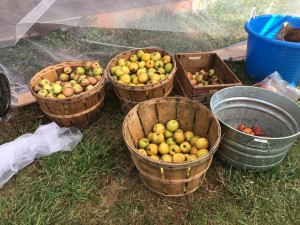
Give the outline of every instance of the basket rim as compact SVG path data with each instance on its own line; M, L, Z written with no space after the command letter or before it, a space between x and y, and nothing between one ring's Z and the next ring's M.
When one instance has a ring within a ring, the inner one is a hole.
M211 110L210 110L205 106L197 101L184 97L178 96L170 97L163 97L155 98L141 102L134 106L127 114L123 121L122 128L123 139L124 139L126 145L130 152L140 157L155 166L159 167L159 165L163 165L165 169L166 168L171 169L177 166L186 167L186 168L197 165L202 162L209 160L209 158L213 157L214 153L216 152L221 141L221 126L218 119ZM210 113L217 123L218 131L218 137L219 137L212 147L210 148L209 152L210 153L205 156L194 160L181 163L176 163L164 162L160 160L158 161L154 160L148 156L145 156L141 154L137 151L138 149L133 146L131 146L126 138L124 138L126 133L125 124L129 117L130 117L134 110L136 110L140 107L143 107L143 105L149 105L153 101L152 105L153 104L163 101L179 101L177 100L182 100L188 102L186 103L191 103L196 105L194 106L201 108Z
M80 65L86 62L87 61L67 61L56 64L55 64L48 66L34 74L29 83L29 88L32 95L38 100L40 100L52 102L58 101L62 103L66 103L71 101L74 100L81 100L81 99L91 95L98 90L100 90L105 84L106 77L103 68L103 74L102 72L101 78L93 88L87 91L85 91L79 94L74 95L70 97L67 97L62 99L54 98L50 98L37 95L37 94L33 89L33 83L32 85L33 80L42 76L44 72L51 70L55 70L60 69L66 66L66 65L71 66L76 66L76 64L80 64Z
M116 86L126 90L141 91L143 91L156 88L161 86L167 83L171 80L172 80L175 75L176 69L177 71L176 61L174 57L167 51L160 48L154 47L149 47L145 48L135 48L131 50L124 51L116 55L108 62L104 72L105 73L107 78ZM172 60L173 68L172 70L166 78L154 84L141 86L132 86L126 85L116 81L113 77L110 72L110 68L112 63L116 58L120 58L125 54L133 54L137 52L139 50L143 50L147 52L151 52L158 51L161 53L169 54Z

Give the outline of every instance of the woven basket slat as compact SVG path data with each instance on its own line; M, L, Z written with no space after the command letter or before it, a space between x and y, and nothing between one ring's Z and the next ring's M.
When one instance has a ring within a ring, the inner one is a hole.
M183 196L194 192L202 183L205 177L206 172L210 167L213 156L220 142L221 130L218 120L208 108L196 102L186 98L176 97L166 97L153 99L140 103L130 110L124 120L122 130L126 145L131 153L131 157L138 171L142 181L149 189L159 194L166 196ZM186 117L192 119L183 119L180 121L194 124L185 126L191 128L191 131L198 135L207 137L210 142L209 154L202 158L178 164L159 161L154 160L137 152L136 144L139 138L134 137L144 133L148 133L157 122L164 123L171 119L175 119L179 120L178 117ZM143 126L137 134L136 130L137 124ZM185 107L190 114L183 112ZM202 131L197 127L201 125ZM138 119L138 122L133 121Z
M151 174L152 176L161 178L161 173L160 169L156 166L152 164L147 163L147 161L146 160L142 160L137 157L134 155L132 155L132 157L133 161L137 168L138 168L143 171L147 174Z
M176 116L178 123L179 121L180 126L183 131L192 131L194 128L194 121L193 123L195 116L195 108L194 104L180 104L177 108L177 116Z
M144 135L142 124L141 124L137 113L130 115L132 120L131 121L131 126L129 126L129 130L136 147L137 149L138 147L138 142L141 138L145 137L145 133Z
M47 67L35 74L32 78L30 82L30 89L32 94L36 99L42 110L47 116L51 120L55 122L59 125L68 127L73 126L80 128L85 128L92 123L96 121L99 117L99 112L101 107L103 106L105 94L104 86L105 84L105 77L103 74L100 81L95 85L93 89L84 92L78 95L75 95L69 98L63 99L53 99L39 96L33 91L33 87L40 82L41 79L46 78L53 82L57 81L59 75L63 70L64 66L70 66L74 69L78 66L83 66L85 62L83 61L74 61L72 62L65 62Z
M174 101L169 101L171 102L166 102L158 103L156 109L157 107L157 111L158 117L160 122L164 124L168 122L170 119L171 118L176 118L176 113L177 113L175 109L176 109L176 104L178 104Z
M209 127L209 125L211 122L209 115L208 117L209 112L205 111L203 112L197 111L195 114L195 133L203 137L205 137L207 136L207 132Z
M155 105L148 105L147 107L143 107L138 109L138 113L140 120L142 123L144 130L146 133L147 134L151 131L152 131L154 124L156 124L158 121L156 110L156 109Z
M143 48L142 50L146 53L151 53L156 51L160 52L162 57L167 54L171 56L172 64L174 68L173 69L166 79L152 85L140 86L131 86L122 84L113 78L110 72L110 68L117 65L117 61L121 58L124 58L125 60L129 60L130 56L138 51L140 49L135 49L123 52L117 55L108 62L105 72L108 78L111 82L114 87L114 90L122 105L122 108L126 110L127 112L133 107L140 102L142 102L153 98L166 96L170 94L173 87L173 79L175 75L176 69L176 62L174 57L172 57L170 53L158 48Z

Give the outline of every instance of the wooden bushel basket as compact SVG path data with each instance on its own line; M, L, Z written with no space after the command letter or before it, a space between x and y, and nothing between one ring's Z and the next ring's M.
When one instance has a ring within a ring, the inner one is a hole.
M145 53L160 52L162 57L165 55L171 55L171 61L173 65L173 69L170 74L165 78L167 79L162 80L157 83L151 85L139 86L131 86L123 84L115 80L111 74L110 68L117 65L117 61L121 58L123 58L127 61L130 57L130 55L134 54L140 49L136 49L123 52L117 55L112 59L108 63L105 71L109 80L110 80L113 85L115 93L121 103L123 109L127 112L137 104L146 100L154 98L163 97L169 96L173 88L173 80L176 70L176 62L174 57L169 53L161 49L157 48L144 48L142 49Z
M123 126L122 130L126 145L131 153L131 157L139 173L141 179L146 186L151 190L159 194L166 196L183 196L194 192L202 183L205 177L206 172L209 168L211 164L213 156L217 149L220 142L221 132L219 121L209 109L203 105L190 99L181 97L163 97L145 101L132 108L123 121ZM185 131L189 130L200 136L206 137L210 142L209 154L201 158L191 161L178 164L160 161L156 161L147 156L142 155L138 151L138 141L149 133L157 122L164 124L171 119L175 119L180 123L180 128Z
M104 86L105 82L105 76L106 75L102 74L101 79L92 89L73 96L65 99L61 99L42 97L38 95L33 91L33 87L37 84L39 84L40 80L45 78L50 80L50 82L54 82L58 80L59 75L63 70L64 66L70 66L73 68L84 65L85 61L71 61L69 62L65 62L48 67L35 74L32 78L30 82L30 90L32 94L36 99L41 109L46 115L50 120L56 122L59 126L66 127L70 127L85 128L95 122L99 117L99 112L101 107L103 106L105 94Z

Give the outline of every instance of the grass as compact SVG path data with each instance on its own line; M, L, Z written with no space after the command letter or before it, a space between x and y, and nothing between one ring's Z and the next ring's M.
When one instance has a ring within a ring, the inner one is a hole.
M186 197L173 198L163 197L151 192L142 182L126 148L121 132L124 115L117 97L113 94L112 86L108 84L104 107L101 111L99 120L83 132L83 140L70 152L59 152L43 158L37 159L27 167L19 171L0 191L0 224L18 225L33 224L176 224L238 224L242 225L271 224L299 224L300 180L300 138L294 144L281 164L272 170L261 172L242 171L232 168L226 164L216 155L204 181L197 191ZM223 21L222 27L227 30L235 24L236 32L214 33L206 32L176 32L166 31L162 32L131 29L97 29L91 28L71 29L67 32L55 31L39 40L23 40L14 47L0 50L1 62L6 65L14 83L25 84L34 73L46 66L60 61L87 58L100 59L104 66L114 54L132 47L158 46L174 54L176 52L188 52L207 51L224 47L246 38L241 21L245 21L246 13L256 1L233 1L230 9L220 0L205 11L216 21ZM36 103L20 108L14 108L9 111L9 119L1 123L0 136L0 144L7 143L26 133L33 133L39 125L50 123ZM227 64L246 86L254 83L252 78L244 75L244 61L226 61ZM236 17L227 17L231 12L241 10L240 4L245 4L245 12L236 13ZM193 15L194 19L205 16L202 10L198 15ZM283 3L278 1L272 1L280 9ZM189 20L183 16L181 24L186 24ZM200 29L195 21L190 27ZM210 13L218 11L223 13ZM138 26L138 20L134 26Z

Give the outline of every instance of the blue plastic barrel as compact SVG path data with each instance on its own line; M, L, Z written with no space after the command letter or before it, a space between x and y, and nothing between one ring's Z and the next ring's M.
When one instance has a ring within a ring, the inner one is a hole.
M293 85L300 83L300 43L294 42L290 42L274 39L281 28L284 22L289 22L293 28L300 28L300 18L294 16L275 14L271 14L269 15L261 15L250 19L245 25L245 29L248 34L247 48L245 68L245 73L250 76L253 76L255 81L260 81L272 73L278 71L282 78Z

